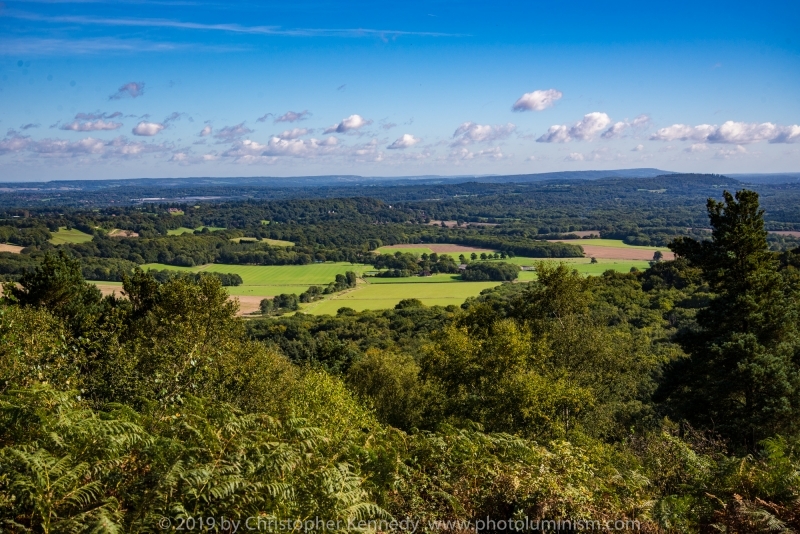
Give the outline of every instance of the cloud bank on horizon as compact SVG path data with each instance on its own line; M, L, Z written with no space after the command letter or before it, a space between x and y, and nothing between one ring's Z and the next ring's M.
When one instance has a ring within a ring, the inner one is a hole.
M138 176L352 174L388 175L492 173L505 174L594 168L651 167L700 172L797 172L800 168L800 42L793 33L800 24L800 7L771 0L756 13L727 9L729 2L687 3L614 10L587 0L573 7L502 5L488 14L479 2L366 7L322 5L311 11L305 0L281 9L249 4L154 5L146 2L127 5L125 16L115 7L101 3L8 1L0 14L0 132L0 173L8 180L111 178Z

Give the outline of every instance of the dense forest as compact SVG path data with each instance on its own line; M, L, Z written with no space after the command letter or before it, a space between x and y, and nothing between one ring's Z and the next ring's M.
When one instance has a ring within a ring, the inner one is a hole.
M163 214L159 205L11 215L7 227L32 235L68 225L92 231L92 242L54 247L41 240L3 262L24 264L4 286L0 317L0 519L3 532L147 532L202 528L217 532L298 530L533 531L634 530L649 532L794 532L800 528L800 248L771 251L758 193L743 189L702 206L653 207L649 220L635 211L624 221L639 229L670 227L676 260L655 262L646 271L583 277L557 261L538 264L534 283L506 283L458 306L428 307L411 298L390 310L357 312L344 307L334 316L292 315L246 320L238 318L219 275L161 275L136 268L145 261L228 261L250 254L247 263L334 252L365 261L377 244L423 240L496 240L504 252L543 245L542 257L558 257L571 251L532 237L557 232L600 229L588 211L583 225L536 224L535 195L499 226L442 228L425 220L499 216L503 201L432 204L354 199L241 204L238 224L234 204L184 206L184 215ZM83 278L88 265L117 261L125 296L104 296ZM382 258L399 269L451 269L452 260L398 256ZM169 236L161 228L221 226L225 231ZM240 236L291 240L292 248L230 241ZM104 236L111 226L140 232L137 240ZM499 277L515 278L515 267L494 262ZM332 283L336 291L356 281L351 272ZM578 204L565 200L565 222ZM696 225L711 230L700 235L684 231Z

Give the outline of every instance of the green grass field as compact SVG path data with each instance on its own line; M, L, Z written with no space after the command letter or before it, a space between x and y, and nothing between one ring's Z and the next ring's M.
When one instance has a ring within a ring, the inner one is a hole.
M668 251L669 249L665 247L643 246L637 246L625 244L622 240L606 239L578 239L574 240L563 240L563 242L571 244L582 245L599 246L619 248L624 248L648 250L657 250Z
M195 229L184 227L180 227L176 229L172 229L167 231L168 235L179 235L187 233L192 233L196 230L201 230L205 227L202 226ZM211 231L219 231L224 230L227 228L219 227L206 227Z
M497 286L499 282L461 282L458 275L440 274L428 277L386 278L369 277L355 288L304 306L302 312L314 314L335 314L340 307L349 307L357 310L393 308L401 299L417 298L427 305L461 305L466 298L479 295L482 290ZM143 264L144 269L168 269L186 272L214 272L239 274L243 280L243 285L226 288L231 296L269 297L284 293L300 294L311 285L325 285L334 280L336 275L351 271L360 274L373 268L368 265L354 265L342 262L305 265L301 266L264 266L211 264L195 267L178 267L162 264ZM628 273L632 266L644 271L649 265L647 261L623 260L600 260L595 264L591 264L589 258L572 258L560 260L545 260L566 263L585 275L599 275L610 269ZM535 258L513 258L507 260L522 265L533 265L542 260ZM536 272L522 271L518 279L522 282L535 280ZM105 285L113 285L108 282L96 282Z
M374 251L381 254L388 254L393 255L398 252L415 254L419 256L424 253L428 254L432 254L433 250L429 248L420 246L421 247L405 248L400 248L380 247Z
M417 276L411 277L393 278L367 277L366 280L372 284L387 284L410 283L451 283L460 281L460 275L450 274L438 274L427 277L421 277Z
M84 243L92 240L93 236L76 229L67 230L65 227L61 227L57 232L53 232L50 241L53 245Z
M325 263L302 265L268 266L213 264L190 268L159 264L144 264L142 268L165 269L171 269L192 272L205 271L238 274L243 278L243 285L250 286L263 286L290 285L294 286L325 285L334 281L336 274L343 274L348 271L353 271L359 274L373 267L366 265L355 265L344 262L334 263Z
M369 309L385 309L392 308L402 299L417 298L428 306L439 305L443 306L452 305L460 306L469 297L478 295L482 290L497 286L498 282L465 282L461 283L427 284L423 289L412 283L380 284L365 284L336 295L332 298L316 302L303 307L302 312L318 315L327 314L335 314L339 308L348 307L359 311Z

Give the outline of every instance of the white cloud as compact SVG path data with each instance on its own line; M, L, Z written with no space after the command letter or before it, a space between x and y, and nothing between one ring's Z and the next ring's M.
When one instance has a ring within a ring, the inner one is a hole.
M597 134L608 127L611 123L611 119L606 113L598 112L593 112L585 115L583 119L571 127L564 125L554 125L549 128L547 132L538 138L536 142L544 142L548 143L559 142L561 143L573 140L590 140Z
M60 130L65 130L81 132L96 131L106 131L119 129L122 125L122 123L107 121L109 122L99 119L95 121L80 122L76 120L71 123L60 126Z
M515 131L516 127L512 122L505 125L482 125L471 122L464 122L455 131L453 135L454 140L451 145L452 147L469 145L473 143L490 142L506 138Z
M213 130L212 126L208 125L207 125L200 131L199 136L202 137L206 137L212 134Z
M452 151L450 155L451 159L464 160L470 160L483 157L498 160L506 157L501 151L500 147L493 147L476 152L473 152L466 148L462 148Z
M11 131L10 136L0 141L0 154L12 152L18 153L26 151L37 154L41 157L69 157L99 155L105 158L128 158L147 153L163 152L170 149L169 145L140 142L131 142L121 135L110 141L105 141L89 137L76 141L71 141L60 139L45 139L34 141L27 137L22 137Z
M404 134L387 147L389 149L405 149L413 146L420 142L420 139L410 134Z
M640 144L638 145L632 149L631 150L631 151L638 152L644 151L645 148L644 145Z
M303 128L293 128L295 129L285 131L278 135L279 139L289 140L298 138L309 134L314 131L309 129Z
M130 82L121 86L116 93L110 95L109 100L117 100L125 98L136 98L144 94L144 89L145 85L144 82Z
M123 116L121 112L117 111L112 113L102 112L80 113L76 114L75 119L77 121L89 121L101 119L112 119Z
M350 131L357 130L365 126L372 124L373 120L367 120L357 114L354 114L344 119L339 123L331 126L324 131L325 134L336 133L346 133Z
M678 140L741 145L765 141L772 143L790 143L800 141L800 125L782 126L771 123L749 123L728 121L720 126L703 124L694 127L682 124L676 124L660 129L650 137L651 140L670 141Z
M166 127L163 124L151 122L142 121L137 124L132 130L132 134L139 136L152 136L156 135Z
M626 129L628 128L629 124L625 122L616 122L600 135L604 139L609 139L620 138Z
M536 90L532 92L523 94L512 106L512 111L541 111L553 106L557 100L561 99L563 95L559 90L552 89L546 90Z
M217 132L213 137L225 141L233 141L253 132L254 131L244 126L244 122L241 123L233 126L227 126L220 129Z
M308 110L304 110L299 112L288 111L284 114L278 117L274 120L274 123L287 122L291 123L304 120L308 118L311 114ZM261 122L266 119L267 115L263 117L258 119Z
M704 143L696 143L692 145L684 150L685 152L692 153L702 152L708 150L708 145Z
M744 155L747 151L744 146L738 145L733 148L729 149L721 149L715 153L714 158L719 159L729 159Z
M575 152L571 152L565 159L565 160L570 161L584 161L584 158L583 154Z
M639 116L635 117L633 121L629 124L635 128L645 128L650 125L651 119L648 114L640 114Z
M250 140L237 141L236 145L222 155L247 161L253 158L295 157L302 158L310 158L325 154L332 153L338 145L338 141L334 136L323 140L313 139L306 140L296 139L283 139L274 136L265 144Z

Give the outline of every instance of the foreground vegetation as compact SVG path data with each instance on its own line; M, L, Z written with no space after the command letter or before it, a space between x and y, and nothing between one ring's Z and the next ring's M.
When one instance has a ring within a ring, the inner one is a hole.
M340 520L345 527L350 520L415 518L423 531L441 530L427 520L527 519L634 521L645 532L791 532L800 528L800 391L799 252L770 253L756 193L745 191L708 203L712 240L677 239L671 246L680 259L656 262L646 271L583 276L564 264L540 263L535 282L497 285L459 306L429 307L410 297L391 310L358 312L344 304L335 316L296 315L242 322L219 277L210 275L157 277L140 270L122 276L125 298L105 297L81 276L83 265L66 252L45 255L37 266L5 285L0 320L0 517L3 532L147 532L163 530L163 518L207 517ZM369 285L396 289L410 284ZM470 284L426 284L432 288Z

